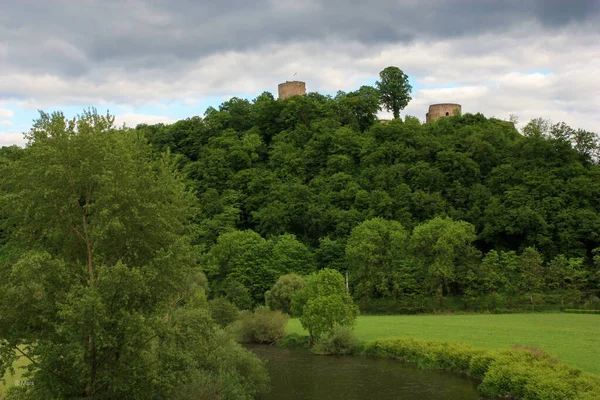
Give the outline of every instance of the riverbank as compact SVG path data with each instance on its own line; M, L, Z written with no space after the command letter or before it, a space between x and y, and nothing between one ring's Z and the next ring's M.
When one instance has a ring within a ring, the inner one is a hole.
M549 354L538 349L517 346L509 349L495 350L482 349L454 342L425 340L409 338L378 339L357 345L354 343L347 347L345 354L351 353L381 358L390 358L414 364L425 370L437 370L456 373L478 380L477 391L487 397L495 397L528 400L600 400L600 376L586 373L580 369L564 364ZM278 347L303 347L308 350L308 337L290 334L277 343ZM333 354L339 354L339 348L332 348ZM318 343L311 351L319 347Z
M570 314L560 313L558 314L500 314L424 315L371 316L359 316L354 332L357 338L364 341L371 341L378 339L403 337L455 342L490 350L506 349L518 345L526 347L535 347L551 354L566 364L579 368L586 372L600 375L600 338L597 334L600 330L600 315ZM298 319L289 319L287 333L308 334L301 326Z

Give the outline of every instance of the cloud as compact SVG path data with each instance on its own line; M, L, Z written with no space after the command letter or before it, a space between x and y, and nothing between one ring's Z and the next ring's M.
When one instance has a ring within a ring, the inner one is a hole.
M24 146L26 141L23 137L23 133L15 131L0 131L0 147L7 146L15 145Z
M600 13L600 1L510 0L501 2L488 0L378 0L366 4L336 0L281 0L201 2L175 1L84 1L75 6L68 0L49 2L26 0L18 3L6 2L0 15L0 100L22 110L91 106L132 111L119 117L131 126L143 121L169 121L169 107L177 103L189 107L208 98L253 97L265 90L277 93L277 83L294 78L306 81L308 90L326 93L353 90L366 82L373 84L378 72L389 65L398 65L416 82L413 100L405 111L423 119L429 103L460 102L464 110L502 117L514 112L523 119L544 116L596 131L600 120L593 107L600 103L600 82L592 77L600 75ZM1 114L12 111L0 108L0 118L15 120L15 116Z
M13 123L11 121L7 120L0 120L0 126L13 126Z
M0 107L0 118L12 118L14 115L14 111Z

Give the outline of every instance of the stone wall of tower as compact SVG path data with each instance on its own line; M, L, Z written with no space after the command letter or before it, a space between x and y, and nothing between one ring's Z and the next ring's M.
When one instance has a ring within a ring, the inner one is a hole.
M426 123L436 120L441 117L452 116L456 114L461 115L461 105L453 103L442 103L440 104L434 104L429 106L429 111L426 115Z
M286 99L293 96L300 95L306 95L306 89L305 82L299 81L287 81L278 85L278 99Z

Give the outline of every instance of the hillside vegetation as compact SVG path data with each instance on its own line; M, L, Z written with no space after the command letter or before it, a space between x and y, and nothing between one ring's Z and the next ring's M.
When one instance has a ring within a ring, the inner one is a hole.
M572 308L598 308L600 225L600 168L598 164L598 135L540 119L529 122L520 134L511 123L475 114L447 117L426 125L410 115L384 124L376 120L379 103L374 88L365 87L330 98L316 93L276 101L269 92L249 101L235 97L216 108L208 108L204 118L194 117L168 125L141 125L136 128L158 150L179 154L178 164L200 201L193 241L202 248L202 264L208 276L213 296L224 295L243 309L264 302L264 294L282 274L295 273L302 275L327 267L348 274L351 292L364 312L394 313L431 311L436 309L497 311Z

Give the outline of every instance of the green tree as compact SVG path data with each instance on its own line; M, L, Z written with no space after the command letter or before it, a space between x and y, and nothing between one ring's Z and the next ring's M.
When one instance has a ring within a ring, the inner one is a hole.
M300 315L300 321L303 327L308 330L310 335L313 340L324 334L331 333L336 325L345 326L353 326L359 311L346 289L343 276L337 271L329 269L324 269L309 276L307 282L306 287L296 293L292 300L292 312L296 315Z
M391 296L394 290L395 275L399 272L400 266L407 259L408 235L400 223L393 221L388 221L381 218L376 218L362 222L353 229L346 246L346 254L353 291L355 298L374 298Z
M380 80L375 83L380 92L380 100L386 110L393 112L394 119L398 119L400 111L405 108L412 98L410 96L412 89L407 75L400 69L394 66L389 66L380 72Z
M270 259L272 269L279 275L294 273L302 275L308 275L315 271L315 263L312 254L304 244L296 239L295 235L289 234L285 234L271 239L272 245Z
M265 301L267 306L274 310L279 310L285 313L291 314L291 303L292 299L297 292L305 287L305 281L300 275L293 273L281 276L269 291L265 292Z
M19 399L63 398L128 399L166 398L197 378L211 379L220 391L232 386L253 393L265 383L264 371L258 361L221 335L206 310L196 307L196 292L202 289L193 249L188 236L188 225L195 203L169 154L158 155L133 131L112 129L113 117L99 115L93 109L71 120L58 113L42 113L27 136L29 143L18 159L1 166L0 211L6 218L8 242L0 254L0 376L17 356L29 360L26 377L36 385L15 388ZM226 359L223 351L232 352Z
M440 307L444 307L444 294L450 292L450 284L454 282L459 278L459 268L464 270L470 258L478 254L472 244L476 237L474 226L466 221L454 221L449 218L437 217L415 227L411 238L411 247L413 251L421 261L424 269L425 275L430 287L439 298Z
M210 280L215 295L226 294L226 287L233 282L237 282L245 287L250 293L253 303L262 303L265 291L269 289L275 281L276 273L269 268L269 259L270 247L268 241L252 230L227 232L219 237L216 243L204 257L204 263L207 275ZM229 299L240 308L245 308L243 304L238 303L234 298Z
M520 263L521 287L521 291L532 293L539 293L543 287L544 281L544 273L543 258L539 252L533 247L526 247L523 251L519 258Z

